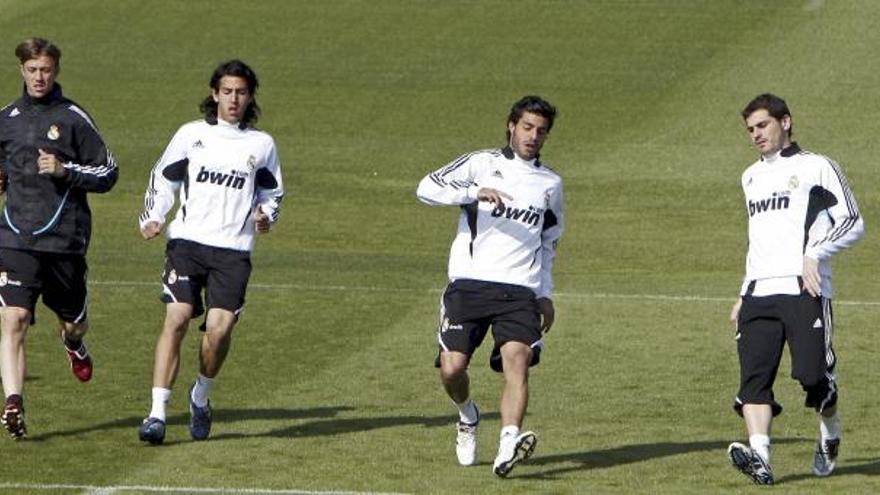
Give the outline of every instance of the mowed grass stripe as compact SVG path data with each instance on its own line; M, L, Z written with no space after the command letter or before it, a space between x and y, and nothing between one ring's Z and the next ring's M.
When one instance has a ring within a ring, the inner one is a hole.
M314 285L291 284L251 283L248 288L276 290L314 291L323 292L338 291L347 292L429 293L440 294L443 289L431 288L402 288L375 286ZM735 297L723 297L692 295L660 294L629 294L607 293L571 292L556 292L553 297L564 298L600 299L679 301L690 302L732 302ZM124 286L147 287L158 286L158 282L113 280L97 280L89 283L100 286ZM852 306L880 306L880 301L839 300L835 300L833 304Z
M0 483L0 489L32 490L43 491L80 490L84 493L95 494L109 494L125 492L172 493L238 494L269 495L403 495L392 492L331 491L316 491L292 489L231 488L205 487L183 487L136 485L103 486L68 484L46 484L8 483Z

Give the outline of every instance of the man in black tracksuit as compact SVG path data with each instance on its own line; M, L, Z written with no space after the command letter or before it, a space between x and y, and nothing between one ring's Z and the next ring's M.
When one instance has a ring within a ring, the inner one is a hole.
M108 192L117 180L118 170L114 159L88 114L73 102L63 97L60 85L55 80L60 68L60 50L48 40L30 37L16 48L24 84L23 96L0 111L0 194L5 190L6 200L0 220L0 369L6 401L0 420L14 440L26 436L22 396L25 373L25 338L28 327L33 323L36 300L41 296L45 305L56 313L72 372L82 382L88 381L92 374L92 360L82 339L88 328L87 312L86 255L91 233L91 213L86 198L87 192Z

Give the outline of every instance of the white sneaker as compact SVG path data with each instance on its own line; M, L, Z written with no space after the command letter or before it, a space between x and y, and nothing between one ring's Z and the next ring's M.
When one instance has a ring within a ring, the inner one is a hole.
M468 424L459 422L457 426L456 453L459 464L463 466L470 466L476 463L478 423Z
M817 443L816 451L814 457L814 461L813 470L815 475L821 477L829 476L833 471L835 467L839 449L840 439L830 439L823 442L820 439Z
M516 464L527 459L532 455L537 443L537 438L534 432L529 431L521 433L517 436L507 435L501 439L498 453L495 459L493 467L493 472L500 477L506 477Z

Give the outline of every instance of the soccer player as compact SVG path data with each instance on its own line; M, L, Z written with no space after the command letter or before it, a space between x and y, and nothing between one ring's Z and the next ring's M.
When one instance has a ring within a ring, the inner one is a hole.
M89 192L101 193L109 191L117 181L119 168L91 118L80 106L63 96L61 85L56 82L60 67L61 51L56 45L42 38L28 38L15 48L24 84L23 95L0 111L0 190L5 190L6 202L0 221L0 367L6 405L0 419L11 437L17 440L26 436L23 399L23 387L26 374L25 340L28 328L35 322L35 306L38 298L57 315L61 339L74 377L83 382L90 381L94 365L83 338L88 329L87 265L86 256L91 234L91 214L87 199Z
M266 233L277 220L283 189L280 165L274 141L270 135L253 127L260 112L255 96L258 85L257 76L249 66L236 59L219 64L210 79L211 94L199 106L205 118L182 125L152 171L145 195L145 209L139 221L143 238L152 239L159 234L178 193L180 206L168 228L162 299L166 304L166 317L155 351L151 410L139 429L139 439L161 445L165 436L166 407L179 369L181 343L191 320L207 311L200 348L200 372L189 390L190 434L194 440L204 440L209 436L212 420L209 393L229 350L232 330L244 306L246 289L251 269L250 255L257 232Z
M819 417L819 435L814 456L813 471L818 476L829 476L835 467L842 431L837 408L836 356L832 347L832 287L831 256L854 244L863 235L863 222L855 198L840 166L827 157L801 149L792 139L792 117L785 100L771 94L763 94L750 101L742 112L746 130L762 156L741 175L749 220L746 271L739 298L732 308L731 320L736 322L741 381L734 408L744 418L749 437L749 446L733 442L728 449L729 459L735 467L758 484L773 484L770 460L770 435L772 419L783 410L774 398L773 386L785 342L789 345L793 378L799 381L806 395L805 406L815 409Z
M457 234L451 246L448 269L449 283L442 297L438 332L439 354L436 362L445 390L458 408L456 452L460 465L468 466L476 463L477 433L481 413L470 396L470 383L467 370L471 357L491 326L494 340L490 361L492 369L503 374L505 380L500 407L502 425L498 452L493 465L493 473L504 478L517 463L529 458L538 440L532 431L520 432L528 401L528 367L538 364L543 342L543 333L549 331L554 319L552 268L558 240L563 230L563 198L561 177L538 158L554 122L557 110L548 102L536 96L525 96L512 106L507 121L507 145L502 148L468 153L421 179L417 193L418 198L429 205L458 206L461 210Z

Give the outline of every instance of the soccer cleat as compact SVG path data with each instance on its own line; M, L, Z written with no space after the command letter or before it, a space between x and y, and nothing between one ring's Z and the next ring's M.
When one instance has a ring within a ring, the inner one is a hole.
M817 443L816 449L814 457L813 471L816 476L822 477L829 476L833 471L835 467L839 449L840 438L826 440L822 443L821 438Z
M479 409L474 406L477 412L477 421L473 423L466 423L459 421L457 425L456 452L459 464L463 466L470 466L476 464L477 444L477 435L480 419Z
M166 426L165 422L155 417L147 417L144 420L138 431L140 441L148 442L153 445L161 445L164 441Z
M23 408L16 404L6 404L2 416L0 416L0 420L12 439L17 440L24 438L27 434L24 418Z
M506 477L515 465L529 458L533 453L537 443L537 438L534 432L528 431L515 436L509 435L501 440L498 453L494 462L493 471L498 477Z
M730 443L728 450L728 456L732 465L745 475L749 477L755 484L764 485L772 485L774 482L772 471L769 465L761 456L754 452L748 447L738 442Z
M70 365L71 370L78 380L85 383L91 379L93 370L93 365L91 357L84 341L77 350L72 350L65 345L64 345Z
M192 391L195 384L189 388L189 406L191 415L189 428L192 439L197 440L205 440L209 437L212 421L212 411L210 401L203 407L199 407L195 405L192 399Z

